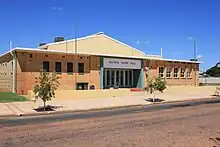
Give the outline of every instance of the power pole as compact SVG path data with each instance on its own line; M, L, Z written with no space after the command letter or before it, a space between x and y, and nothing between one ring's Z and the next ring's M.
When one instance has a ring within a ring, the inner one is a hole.
M196 57L196 40L194 38L194 60L196 61L197 60Z
M78 69L77 62L77 38L76 25L76 21L74 24L74 42L75 56L75 91L77 88L77 74L78 72L77 67Z

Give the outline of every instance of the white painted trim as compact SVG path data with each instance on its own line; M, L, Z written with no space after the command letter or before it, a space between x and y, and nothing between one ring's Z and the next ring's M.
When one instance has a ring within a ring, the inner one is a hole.
M81 52L77 52L77 54L86 55L93 55L100 56L113 57L128 58L135 59L139 59L156 60L166 61L181 62L192 63L196 63L200 64L204 62L198 62L185 60L169 59L165 59L152 57L140 56L128 56L113 54L112 55L106 54L91 53ZM3 53L0 57L1 57L13 51L31 51L29 52L33 51L38 52L51 53L55 53L72 54L76 54L75 52L63 51L51 50L47 50L36 48L23 48L17 47L15 48L10 51Z
M46 47L50 45L60 44L70 42L75 41L75 38L74 39L66 40L58 42L56 42L48 43L39 47L40 48ZM79 38L76 39L77 41L87 39L94 37L96 37L98 33L94 34L87 36Z
M0 57L4 56L12 52L14 50L9 50L11 51L8 51L0 55Z

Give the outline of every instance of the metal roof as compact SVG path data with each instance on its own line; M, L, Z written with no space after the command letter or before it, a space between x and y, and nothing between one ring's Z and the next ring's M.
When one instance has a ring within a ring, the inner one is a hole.
M143 56L127 56L114 54L108 55L110 54L102 54L92 53L80 52L74 53L76 52L64 51L52 50L48 50L36 48L23 48L17 47L15 48L10 51L3 53L5 54L0 55L0 57L1 57L7 54L11 54L9 53L14 51L27 52L31 52L46 53L63 54L68 54L72 55L76 54L85 55L93 55L97 56L112 57L128 58L137 59L144 59L153 60L164 61L181 62L192 63L196 63L200 64L204 62L197 61L181 60L173 59L159 58L156 56L152 55L151 57L151 55L147 56L149 55Z

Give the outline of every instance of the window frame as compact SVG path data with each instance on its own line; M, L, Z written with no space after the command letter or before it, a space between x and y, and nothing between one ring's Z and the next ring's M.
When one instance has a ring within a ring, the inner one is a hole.
M179 78L179 68L178 67L174 67L174 75L173 73L174 78L177 78L175 79ZM175 69L177 69L177 72L175 72Z
M192 78L192 68L187 68L186 71L186 77L188 78ZM190 72L189 73L189 71L190 71ZM188 77L188 75L189 75L189 76Z
M44 72L50 72L50 61L43 61L42 64L43 68L42 66ZM45 70L44 65L44 63L48 63L48 70L49 71Z
M61 74L62 72L62 62L58 61L60 62L55 62L55 71L57 74ZM57 63L60 63L60 71L57 71Z
M78 72L80 74L84 74L85 72L85 64L81 62L78 62ZM83 65L83 68L79 68L81 67L79 65ZM84 69L82 71L79 69Z
M158 69L158 76L161 78L165 78L164 71L165 73L165 67L161 66L159 66ZM160 72L160 68L163 68L163 72L161 74ZM164 76L161 76L162 75Z
M180 77L182 78L186 78L186 68L185 67L181 67L180 70ZM184 72L182 72L182 69L184 69Z
M73 62L67 62L66 65L67 74L73 74L74 69L74 65ZM68 64L71 64L72 66L72 67L71 71L68 71Z
M172 78L172 67L167 67L166 69L166 78ZM169 74L167 71L169 71L167 69L171 69L170 70ZM168 75L170 76L167 76Z

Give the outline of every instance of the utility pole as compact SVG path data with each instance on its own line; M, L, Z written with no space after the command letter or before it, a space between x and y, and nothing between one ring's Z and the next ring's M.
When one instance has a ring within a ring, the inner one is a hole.
M194 44L194 60L196 61L197 60L196 57L196 40L195 39L193 40Z
M76 21L74 24L74 43L75 57L75 91L77 88L77 74L78 76L77 72L78 74L78 68L77 64L78 66L77 61L77 38L76 25Z
M192 40L193 40L193 60L191 61L194 61L194 83L196 87L197 74L196 71L197 73L197 63L196 65L197 60L196 53L196 42L195 38L190 37L190 38L187 39Z

